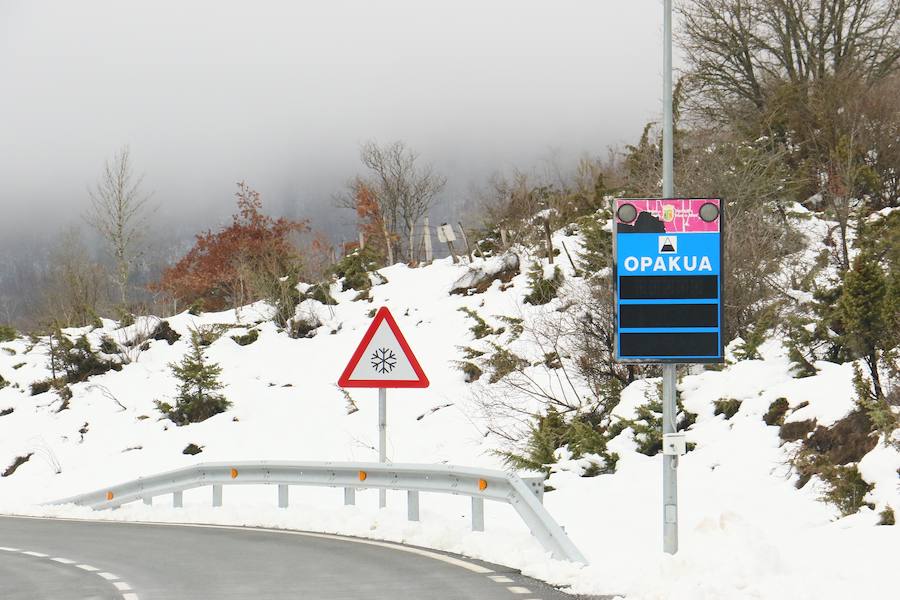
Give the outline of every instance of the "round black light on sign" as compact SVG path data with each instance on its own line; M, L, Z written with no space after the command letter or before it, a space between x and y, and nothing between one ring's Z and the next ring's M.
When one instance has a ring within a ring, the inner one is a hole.
M719 210L718 206L712 203L705 203L700 207L699 211L699 215L702 220L707 223L715 221L719 216Z
M637 216L637 210L635 206L631 204L626 203L619 206L617 210L617 216L621 222L629 223L635 220Z

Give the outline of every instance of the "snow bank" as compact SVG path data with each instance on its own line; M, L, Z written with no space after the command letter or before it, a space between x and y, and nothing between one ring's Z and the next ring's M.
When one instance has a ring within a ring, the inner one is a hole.
M450 294L467 294L471 291L483 291L495 280L507 281L520 272L520 260L518 255L512 252L508 252L500 256L491 257L482 261L476 265L472 265L465 274L458 278L450 287Z

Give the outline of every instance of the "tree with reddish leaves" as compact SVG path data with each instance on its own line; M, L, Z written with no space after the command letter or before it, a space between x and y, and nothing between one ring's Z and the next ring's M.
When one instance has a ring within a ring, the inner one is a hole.
M356 179L352 185L357 216L358 229L367 248L375 255L386 260L389 266L394 263L393 247L397 236L390 234L377 199L370 186L360 179Z
M197 236L193 248L173 266L164 271L159 281L151 287L170 296L179 307L201 303L204 310L221 310L228 307L236 308L253 301L265 299L277 304L279 297L291 291L283 290L285 277L298 274L302 267L301 255L291 238L308 230L307 222L281 218L275 219L263 214L260 194L252 189L244 182L239 182L236 195L238 212L232 216L232 224L216 232L208 231Z

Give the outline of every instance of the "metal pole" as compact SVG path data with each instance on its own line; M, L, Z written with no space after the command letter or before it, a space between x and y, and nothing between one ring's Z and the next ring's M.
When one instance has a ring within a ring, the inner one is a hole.
M664 0L664 27L663 106L664 110L663 129L663 198L670 198L674 197L673 166L673 119L672 96L672 0ZM665 553L674 554L678 552L678 522L677 477L678 456L663 454L663 548ZM676 364L664 364L663 369L663 435L676 432Z
M663 503L664 507L663 538L664 553L675 554L678 550L678 516L677 479L678 455L663 454ZM676 432L676 364L664 364L663 369L663 435Z
M379 436L379 463L387 463L386 456L386 388L379 388L378 420ZM379 489L379 507L382 508L386 507L386 489Z
M672 97L672 0L664 0L664 54L663 77L663 108L664 112L663 129L663 198L672 198L674 194L673 173L673 120Z

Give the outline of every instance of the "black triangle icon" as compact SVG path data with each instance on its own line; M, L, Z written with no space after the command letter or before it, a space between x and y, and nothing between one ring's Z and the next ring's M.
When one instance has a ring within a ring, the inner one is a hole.
M660 253L675 253L676 251L670 239L666 239L665 242L660 249Z

